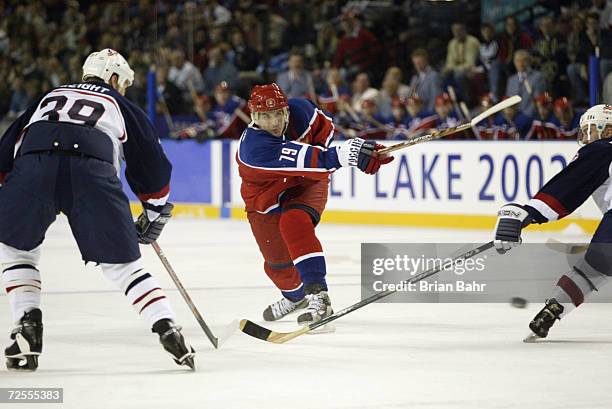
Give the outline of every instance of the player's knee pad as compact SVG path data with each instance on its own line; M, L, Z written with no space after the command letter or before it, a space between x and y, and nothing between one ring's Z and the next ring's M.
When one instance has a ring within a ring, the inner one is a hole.
M0 263L4 269L17 265L24 264L36 267L38 266L40 258L40 246L28 251L24 250L20 250L0 242Z
M101 264L104 275L116 284L124 293L132 305L139 314L151 315L151 311L154 311L163 304L163 308L158 312L163 315L163 311L168 310L167 302L165 294L153 276L143 268L141 258L132 262L120 264ZM167 315L162 318L172 318Z

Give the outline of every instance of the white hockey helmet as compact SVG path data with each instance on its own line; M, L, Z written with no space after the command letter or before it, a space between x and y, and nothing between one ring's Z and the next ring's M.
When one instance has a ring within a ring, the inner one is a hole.
M107 48L100 51L94 52L89 55L85 61L82 68L83 70L82 81L90 77L97 77L102 79L108 84L113 74L117 74L119 85L126 88L133 84L134 76L134 71L130 68L128 63L123 56L116 51L109 48Z
M588 109L580 118L580 128L579 141L584 144L587 144L599 139L612 137L612 105L604 104L599 104Z

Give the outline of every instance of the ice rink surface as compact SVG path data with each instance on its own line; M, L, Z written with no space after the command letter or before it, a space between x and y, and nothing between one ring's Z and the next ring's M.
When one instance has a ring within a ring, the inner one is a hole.
M238 332L218 350L214 350L197 324L151 248L142 248L146 266L161 281L177 312L187 338L197 350L197 373L189 372L171 362L144 321L139 319L124 297L93 265L84 267L63 217L49 230L41 262L45 340L39 370L34 373L10 373L0 368L0 387L64 387L64 403L42 405L46 408L284 408L390 409L395 408L568 408L612 408L610 380L612 357L612 307L608 304L586 304L556 325L546 343L522 344L529 320L541 306L533 304L523 310L503 304L373 304L336 321L336 333L303 336L283 345L268 344ZM263 271L261 259L246 221L175 219L168 225L159 242L213 331L239 317L259 321L263 307L279 298ZM489 240L490 232L328 225L321 225L318 232L328 257L328 279L333 305L337 310L358 301L360 294L360 242L483 242ZM8 334L11 327L6 297L0 298L0 330ZM295 316L268 326L281 331L296 330ZM554 234L525 233L526 240L541 241ZM587 238L579 235L562 237L567 241ZM22 404L13 407L24 408L42 406Z

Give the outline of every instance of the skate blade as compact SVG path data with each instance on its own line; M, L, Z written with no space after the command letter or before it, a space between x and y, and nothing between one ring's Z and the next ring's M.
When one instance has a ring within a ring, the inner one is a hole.
M535 343L539 340L545 339L541 337L540 337L534 333L533 332L529 334L523 339L524 344L525 343Z
M307 333L312 335L328 333L332 333L336 331L336 327L332 324L326 324L322 326L312 330Z
M6 367L9 371L16 372L33 372L37 370L38 366L38 357L40 354L34 355L28 355L21 357L7 357Z
M174 359L177 364L183 366L187 366L193 371L195 371L195 352L193 348L191 348L191 352L186 354L178 360Z

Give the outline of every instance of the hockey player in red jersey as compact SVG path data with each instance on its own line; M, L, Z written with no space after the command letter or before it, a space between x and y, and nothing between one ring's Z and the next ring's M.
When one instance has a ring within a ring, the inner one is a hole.
M246 205L247 216L254 236L264 259L264 270L283 295L282 299L268 306L263 313L265 321L277 320L298 309L306 308L298 318L298 323L306 325L330 315L332 311L326 280L326 265L322 247L314 232L327 202L329 174L341 167L353 166L369 174L375 174L381 166L392 161L392 157L378 156L377 150L381 147L374 142L356 138L348 140L335 147L329 147L335 127L330 119L310 101L302 98L288 99L275 83L253 87L248 103L252 121L242 135L236 158L242 180L241 193Z
M532 223L544 223L557 220L570 214L591 196L604 215L583 257L567 272L560 278L551 296L546 302L544 308L534 317L529 326L532 332L525 340L527 342L546 337L553 324L583 302L587 296L609 282L612 275L612 253L609 248L612 243L612 189L610 182L612 159L612 106L603 104L592 107L583 114L580 120L580 140L585 145L580 149L572 162L542 187L538 193L525 205L507 204L500 209L495 230L495 245L499 253L504 253L521 242L521 229Z

